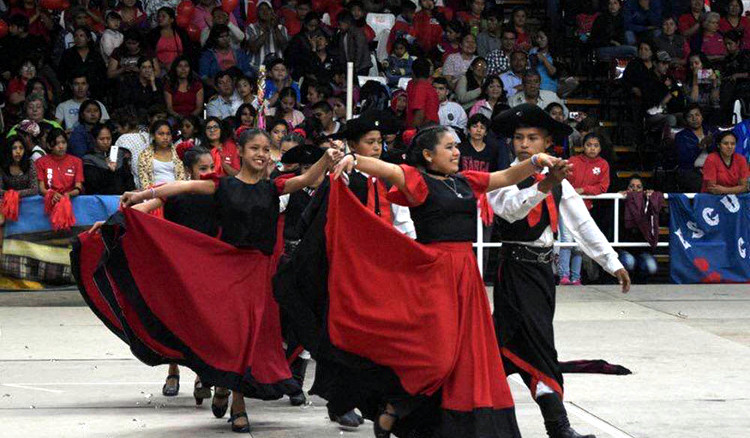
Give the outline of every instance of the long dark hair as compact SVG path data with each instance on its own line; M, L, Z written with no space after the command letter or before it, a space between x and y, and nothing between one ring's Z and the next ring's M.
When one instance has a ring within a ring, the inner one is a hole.
M406 160L409 165L425 168L429 165L425 160L422 152L425 150L434 151L435 147L439 142L441 136L450 133L450 129L444 126L438 125L434 125L423 129L418 132L412 140L407 151L407 155Z
M210 30L206 44L206 47L212 49L216 48L216 44L220 35L223 33L227 33L231 35L230 31L228 26L223 24L215 24Z
M245 103L239 106L235 114L235 122L238 127L241 123L241 117L243 110L248 109L249 109L252 115L252 117L256 117L257 115L257 111L253 105L249 103Z
M240 148L244 148L245 144L252 140L258 136L263 136L267 138L270 143L272 141L271 136L264 130L256 128L251 128L244 131L240 136L238 140L238 145Z
M230 137L231 131L228 126L226 126L220 118L213 116L206 118L203 124L203 128L201 134L201 145L207 148L211 148L211 142L207 136L207 131L209 123L213 121L219 125L221 133L220 135L219 142L223 144L226 140Z
M12 151L12 147L16 142L20 142L24 149L24 153L19 164L21 169L24 174L28 172L31 166L31 162L28 145L24 138L18 135L14 135L6 139L5 144L3 148L4 150L0 164L2 167L2 171L9 175L10 175L10 167L13 163Z
M187 150L183 156L182 161L186 169L189 173L193 165L198 162L201 156L206 155L210 155L210 151L202 146L193 146Z
M171 65L170 69L168 73L168 82L174 93L179 85L179 81L176 70L178 64L183 61L187 62L190 69L190 72L187 78L188 88L196 79L195 73L193 67L189 58L184 55L180 55L174 59Z
M100 122L103 113L101 106L95 99L87 99L81 104L79 108L78 119L78 123L82 125L84 124L83 115L86 108L90 106L95 106L99 109L100 113Z
M467 90L472 90L478 88L482 85L478 80L475 75L473 71L473 67L481 61L487 63L484 57L477 56L471 63L466 73L467 83Z
M497 103L507 103L507 92L504 87L504 85L502 81L498 75L488 75L485 79L482 85L481 90L482 92L480 97L486 100L488 99L487 91L489 87L493 81L497 81L500 85L503 91Z
M288 97L293 97L295 100L295 109L299 104L299 100L296 91L291 87L285 87L280 90L278 98L275 105L278 113L281 109L281 102L283 98ZM281 117L281 114L276 114L277 117Z

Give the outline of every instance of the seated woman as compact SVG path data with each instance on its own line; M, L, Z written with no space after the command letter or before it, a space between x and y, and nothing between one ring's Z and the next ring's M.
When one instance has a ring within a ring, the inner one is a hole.
M155 49L157 58L159 62L160 71L168 71L171 69L172 63L177 57L182 56L189 55L191 43L186 32L175 24L176 16L174 9L167 7L160 7L157 13L157 22L158 26L151 30L148 37L151 46Z
M9 189L18 192L19 198L36 195L39 189L37 178L36 168L30 157L29 148L23 138L19 136L14 136L7 139L3 152L2 160L0 164L0 198L2 198ZM0 226L5 222L5 218L0 214Z
M481 86L484 82L487 75L487 61L481 57L476 57L465 74L459 78L455 88L456 100L466 111L470 110L479 98L482 92Z
M94 137L92 137L91 131L93 127L101 122L102 114L101 108L96 100L89 99L82 103L79 110L79 119L78 123L73 130L70 137L70 144L69 153L80 158L93 150L95 145Z
M507 104L507 98L501 79L496 75L492 75L487 77L482 85L482 93L479 100L472 106L469 112L469 116L476 114L481 114L490 119L495 112L495 108L499 105L505 109L509 108ZM496 110L500 111L501 109Z
M722 195L747 193L750 173L746 159L741 155L735 152L738 137L731 131L725 131L718 136L717 143L718 147L716 151L709 154L703 166L703 181L701 192Z
M700 53L693 53L688 60L688 70L686 80L683 86L683 91L686 97L688 104L698 104L706 113L708 119L713 121L712 116L718 112L720 101L720 79L716 72L711 66L710 62L704 54Z
M701 31L694 36L691 41L691 48L693 53L702 53L711 61L722 61L726 55L726 50L723 37L719 32L719 27L720 15L715 12L710 12L705 15L703 19Z
M637 52L636 48L626 44L625 36L624 17L622 11L622 4L620 0L608 0L608 4L607 11L599 15L594 21L590 37L588 41L590 45L596 49L597 56L604 61L610 61L618 57L622 57L631 58L636 56Z
M83 158L84 183L85 193L92 195L120 195L127 191L135 190L135 184L130 168L130 153L125 149L116 147L112 150L112 131L107 125L99 123L93 126L90 133L95 142L95 146Z
M137 166L140 185L144 188L149 188L161 183L186 180L186 173L182 162L178 156L176 150L172 144L172 132L169 123L164 120L157 120L151 126L149 130L152 139L151 144L140 153Z
M35 163L40 195L47 197L48 191L54 191L52 199L53 206L64 197L70 198L80 195L83 191L84 173L81 159L67 153L68 145L67 135L61 128L54 128L46 135L46 141L49 146L50 153L38 159Z
M199 78L193 72L192 67L188 58L184 56L179 56L173 60L164 89L164 99L168 113L173 117L199 116L203 114L204 98L204 93L203 86Z
M209 150L214 160L214 168L217 175L222 176L227 175L232 176L236 175L240 168L240 159L237 146L232 137L232 132L227 126L223 125L221 120L217 117L208 117L205 123L203 136L200 143L205 148Z
M41 144L44 136L48 132L54 128L61 128L60 124L55 120L46 118L46 114L48 109L46 98L40 94L33 93L27 96L24 105L24 110L21 122L11 127L7 135L9 137L20 133L18 128L25 122L34 122L39 128L33 136L35 139L34 144Z
M250 66L249 58L243 50L239 49L232 49L229 28L225 25L216 24L211 29L207 43L206 48L203 52L200 59L200 75L205 80L209 80L215 76L218 72L233 68L241 70L244 75L251 75L254 73Z
M460 77L467 73L471 65L477 56L476 51L477 46L476 41L476 37L470 33L466 33L461 37L460 52L449 55L445 60L442 71L443 75L449 82L452 88L456 87Z

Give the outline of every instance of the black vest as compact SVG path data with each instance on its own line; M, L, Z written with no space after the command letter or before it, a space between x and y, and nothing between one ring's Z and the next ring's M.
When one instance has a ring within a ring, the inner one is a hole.
M544 199L541 203L542 207L542 214L539 222L534 227L530 227L527 217L512 223L496 215L495 219L495 223L500 235L502 241L525 242L532 242L538 239L550 224L548 211L546 202ZM556 207L559 206L562 194L562 189L561 185L557 185L551 191ZM534 178L530 177L517 185L520 190L530 187L536 182Z

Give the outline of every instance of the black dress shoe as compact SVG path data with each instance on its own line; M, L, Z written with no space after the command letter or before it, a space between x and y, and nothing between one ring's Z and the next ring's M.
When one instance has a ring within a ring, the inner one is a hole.
M213 415L217 418L221 418L226 414L229 405L228 398L230 394L229 390L222 388L215 388L214 394L211 405Z
M162 394L167 397L172 397L177 396L179 392L180 386L179 382L180 376L175 374L176 375L168 375L167 381L164 385L162 390ZM174 384L170 384L169 381L174 380L177 382Z
M548 436L551 438L596 438L596 436L592 434L584 435L579 434L572 428L570 426L553 431L548 431Z
M363 424L363 420L361 416L357 415L354 411L355 410L351 410L346 413L342 415L338 416L330 412L329 413L329 417L331 421L336 421L342 428L349 429L353 429L359 427L360 424Z
M300 406L306 403L307 400L304 391L300 391L299 393L291 395L289 397L290 404L293 406Z
M232 423L231 424L231 430L236 433L249 433L250 431L249 419L245 411L230 415L228 422ZM247 424L242 426L235 425L235 420L243 417L247 420Z

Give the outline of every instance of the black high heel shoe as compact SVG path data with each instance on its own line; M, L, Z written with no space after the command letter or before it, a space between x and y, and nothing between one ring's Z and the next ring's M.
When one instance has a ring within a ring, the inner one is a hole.
M398 420L398 416L396 414L388 412L384 409L380 414L374 421L374 434L376 438L389 438L391 435L391 430L384 430L380 424L380 418L384 415L388 416L394 419L394 422Z
M178 395L180 387L179 381L180 375L175 374L171 374L167 376L167 381L164 385L162 389L162 394L167 397L173 397ZM172 379L176 380L176 385L169 385L169 380L173 380Z
M211 407L213 415L217 418L222 418L226 413L228 409L229 403L228 399L231 392L225 388L219 388L217 387L214 392L214 395L212 400ZM216 402L222 400L224 401L223 405L219 406Z
M197 380L194 385L194 390L193 395L197 406L198 405L202 405L204 399L211 398L211 391L210 387L204 387L201 381Z
M231 430L236 433L249 433L250 431L249 417L245 411L243 411L235 414L231 414L229 420L227 421L231 423ZM234 423L236 419L243 418L247 419L247 424L243 426L238 426Z

